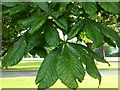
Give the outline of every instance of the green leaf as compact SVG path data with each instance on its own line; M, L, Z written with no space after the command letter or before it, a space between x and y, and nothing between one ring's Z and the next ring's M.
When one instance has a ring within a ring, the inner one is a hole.
M47 52L44 48L40 47L41 48L37 47L34 47L33 49L28 52L34 56L36 55L36 54L40 56L40 58L45 58L47 56Z
M110 65L105 59L101 57L92 50L82 45L80 45L81 47L82 48L86 50L92 57L93 58L98 61L100 62L107 63L109 64L107 65Z
M101 25L101 29L104 35L112 40L116 42L117 46L120 47L120 38L117 32L110 28L104 25Z
M85 13L87 13L89 15L95 15L97 11L97 7L96 2L82 2L81 4L83 7L85 11Z
M92 77L99 80L99 86L101 83L101 76L98 70L92 57L91 57L87 55L86 56L86 69L88 74Z
M2 2L2 5L8 7L12 7L18 4L17 2Z
M27 46L26 49L26 54L36 46L41 46L42 47L46 44L43 34L40 33L42 32L37 31L37 32L32 35L32 36L28 34L26 37Z
M80 15L79 11L80 13L80 11L78 7L76 7L78 6L73 3L71 3L68 8L67 11L69 8L70 11L69 12L73 13L75 15Z
M57 11L51 13L52 16L56 21L60 15L61 16L65 11L66 9L66 7L69 2L64 2L60 3L60 4ZM62 27L64 27L63 25ZM58 26L59 26L59 25L58 24Z
M120 3L118 2L100 2L100 6L107 11L114 14L120 14Z
M107 63L109 64L107 65L110 65L106 60L98 55L90 49L85 46L81 45L82 44L77 44L69 43L69 50L70 48L73 52L74 50L74 53L77 57L82 58L80 57L85 55L84 52L85 54L86 52L90 54L88 55L90 55L96 60L100 62ZM83 54L84 54L84 55L83 55Z
M51 13L51 15L52 16L56 19L63 14L59 13L61 12L55 12Z
M56 28L54 27L52 23L48 23L47 27L45 29L45 39L49 45L55 46L56 47L60 44L60 40L59 33L58 33Z
M49 10L48 3L46 2L35 2L35 4L36 4L43 10L47 12L49 12Z
M25 51L25 48L26 44L24 40L24 37L21 37L14 45L10 47L6 55L3 57L2 62L2 67L6 67L15 65L19 63L22 59L24 55Z
M86 23L84 29L86 32L87 37L93 41L94 43L93 42L93 47L96 47L94 48L98 47L103 44L103 40L104 38L99 26L98 26L96 22L88 19L87 21L86 19Z
M68 39L72 39L74 37L79 33L77 32L81 32L80 31L83 27L85 23L85 21L83 20L79 20L79 21L75 23L68 34Z
M114 47L116 47L116 44L109 38L105 36L104 37L104 41L110 45Z
M47 88L51 86L56 82L58 78L57 73L57 66L58 58L57 58L59 54L59 49L54 49L54 50L50 52L42 63L40 69L38 71L35 82L36 82L36 84L40 83L39 84L38 88Z
M39 18L35 15L33 15L29 17L21 20L18 20L18 23L24 25L22 26L28 27L32 25L34 23L32 22L36 22L34 21L38 19Z
M66 31L67 31L68 27L67 19L65 17L61 17L57 19L53 16L52 15L53 19L53 20L58 26Z
M37 18L35 22L33 24L29 31L30 35L32 35L37 31L39 30L41 26L45 23L48 18L49 14L46 14L42 16Z
M9 9L9 13L10 15L15 14L19 12L27 10L25 9L29 7L25 6L26 5L18 5L20 6L16 6L14 7Z
M66 6L70 3L68 2L64 2L60 3L60 5L58 11L58 12L62 12L61 13L65 12L66 8Z
M65 45L60 56L58 61L57 70L59 78L62 82L63 83L68 87L71 88L77 88L78 86L76 79L78 79L81 83L84 78L84 74L85 75L84 69L81 62L79 60L73 53L73 52L68 49L67 45Z
M105 60L99 57L101 56L96 56L96 54L91 51L90 51L87 49L85 47L85 46L78 44L69 43L68 45L69 49L73 51L74 55L75 55L79 57L81 62L83 62L86 66L87 73L92 77L99 80L99 86L101 82L101 76L96 66L92 56L90 55L94 55L94 56L98 61L98 59ZM88 50L88 52L86 51L87 50Z

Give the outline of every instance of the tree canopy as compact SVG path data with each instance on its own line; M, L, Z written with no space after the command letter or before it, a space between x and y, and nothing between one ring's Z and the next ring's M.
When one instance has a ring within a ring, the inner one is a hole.
M2 2L2 30L3 37L2 41L3 45L2 47L4 52L2 62L2 68L7 67L15 65L19 63L22 59L24 55L30 53L34 55L36 54L44 58L44 60L41 65L38 71L35 81L39 89L44 88L48 88L52 86L59 78L63 84L70 88L78 88L78 81L83 82L86 72L92 77L99 80L99 86L101 82L101 75L98 70L96 66L95 61L97 61L110 64L103 58L98 55L89 47L88 43L93 43L93 48L97 48L106 43L114 47L120 47L120 36L118 35L119 29L118 31L119 24L118 22L120 18L120 3L118 2L26 2L28 3L22 2ZM48 53L47 48L52 47L52 49ZM82 44L84 41L84 45Z

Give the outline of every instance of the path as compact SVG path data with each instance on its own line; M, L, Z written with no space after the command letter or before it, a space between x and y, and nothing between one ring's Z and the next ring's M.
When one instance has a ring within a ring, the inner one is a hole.
M38 71L29 71L23 72L21 71L17 72L5 71L1 73L2 75L2 77L0 77L1 78L6 78L13 77L17 77L30 76L36 76L37 72ZM116 70L100 70L101 75L118 75L118 71ZM119 72L120 72L120 71L119 70Z

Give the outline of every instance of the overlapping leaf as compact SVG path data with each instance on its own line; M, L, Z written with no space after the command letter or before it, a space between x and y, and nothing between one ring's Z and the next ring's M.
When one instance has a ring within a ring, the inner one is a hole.
M88 15L95 15L97 11L97 7L96 2L82 2L81 4L83 7L85 11Z
M117 32L110 28L104 25L101 25L101 29L105 36L109 38L113 41L115 41L118 47L120 47L120 38Z
M94 42L93 45L94 47L98 47L103 44L103 42L104 38L99 26L98 26L96 22L93 21L88 19L87 21L86 19L86 23L84 29L86 32L87 37L93 41Z
M49 53L49 55L47 55L47 56L41 65L40 70L39 68L36 78L36 82L35 80L36 84L40 83L39 84L38 88L47 88L51 86L56 82L58 78L57 73L57 64L58 60L57 56L59 55L59 50L57 49L54 50Z
M69 2L63 2L62 4L61 2L58 10L58 12L62 13L65 12L66 8L66 6L67 6Z
M75 23L68 34L68 39L72 39L74 37L79 33L77 32L81 32L80 31L83 27L85 23L85 20L79 20L79 21Z
M40 58L45 58L47 55L47 51L42 47L34 47L33 49L28 52L34 56L36 55L36 54L40 56Z
M68 8L69 11L70 9L71 13L73 13L75 15L79 15L80 10L79 9L77 6L78 5L76 5L72 3L71 3Z
M88 74L92 77L99 80L99 86L101 83L101 76L98 70L92 57L91 57L87 55L86 56L86 61L87 59L86 64L86 69Z
M109 38L105 36L104 37L104 41L110 45L114 47L116 47L116 44L113 42L115 41L113 41Z
M74 54L73 52L75 51L70 51L68 47L67 46L66 44L63 48L63 50L60 57L58 61L57 69L58 75L60 79L62 82L63 83L68 87L71 88L77 88L78 86L76 79L78 79L81 83L84 78L85 72L81 62L79 60Z
M2 5L8 7L12 7L18 4L17 2L2 2Z
M109 64L106 60L98 55L90 49L80 44L75 44L69 43L69 47L73 52L74 50L74 54L79 57L81 58L81 54L85 52L89 53L94 59L100 62L107 63ZM83 52L82 53L82 51L83 51Z
M58 10L54 12L51 13L51 15L57 19L58 17L65 13L67 5L69 2L63 2L59 4L57 2L57 5L59 5Z
M50 10L47 2L35 2L35 4L36 4L43 10L47 12L49 12L49 10Z
M8 13L12 15L13 14L15 14L19 12L27 10L25 9L28 8L26 5L19 5L14 7L13 7L7 10L6 13Z
M2 67L6 67L15 65L19 63L23 57L25 52L25 48L26 44L24 40L24 37L22 37L12 46L11 46L6 55L3 57L2 62Z
M35 22L33 24L29 31L30 35L32 35L37 31L39 30L41 26L45 23L49 15L50 14L46 14L42 16L37 18Z
M33 15L29 17L22 20L18 20L18 23L26 27L30 27L33 23L34 22L39 18L35 15Z
M45 39L44 38L43 33L42 35L40 31L38 31L31 36L29 35L30 34L26 35L26 40L27 44L26 49L26 54L36 46L43 47L46 43Z
M56 28L54 27L52 23L46 24L49 26L46 27L44 33L45 31L45 38L48 44L56 47L60 44L60 40L59 33L58 33Z
M64 17L61 17L57 19L53 16L53 21L61 28L66 31L67 31L68 26L67 21L68 20Z
M101 7L107 11L114 14L120 14L120 9L119 6L120 8L120 3L118 2L100 2Z
M82 61L82 64L83 62L86 66L87 73L92 77L99 80L99 85L101 82L101 76L97 68L93 59L94 58L97 60L99 60L103 62L107 62L99 56L93 52L89 50L88 50L83 46L79 44L75 44L69 43L69 49L70 49L75 53L73 54L77 56L81 59L79 60Z

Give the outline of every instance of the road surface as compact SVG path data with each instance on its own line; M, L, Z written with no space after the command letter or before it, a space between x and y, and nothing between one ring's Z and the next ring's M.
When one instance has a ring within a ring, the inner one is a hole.
M6 78L13 77L17 77L30 76L36 76L37 72L38 71L23 71L25 72L21 71L16 72L12 71L5 71L0 73L2 76L0 76L0 78ZM100 70L101 75L118 75L118 70ZM120 70L119 73L120 75Z

